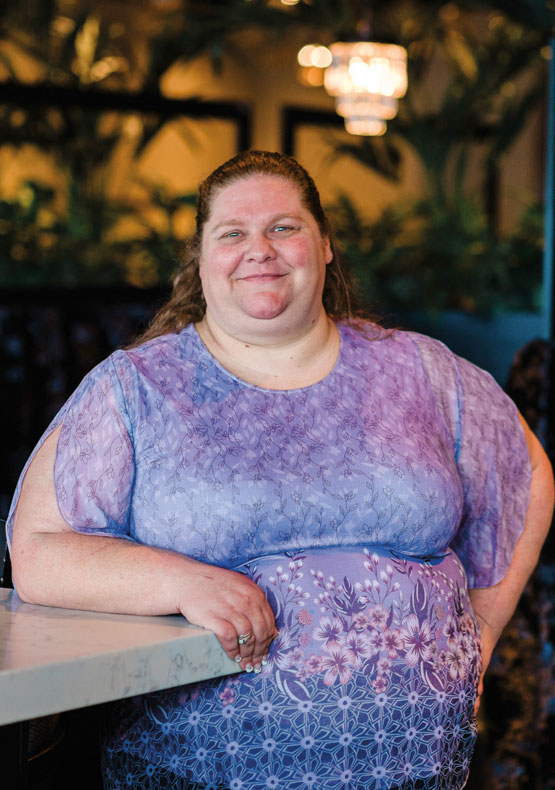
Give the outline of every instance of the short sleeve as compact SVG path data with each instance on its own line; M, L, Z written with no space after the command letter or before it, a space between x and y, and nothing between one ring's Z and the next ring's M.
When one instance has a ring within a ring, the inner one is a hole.
M469 588L492 586L501 580L509 568L516 543L524 528L531 480L530 460L525 437L516 407L490 374L454 354L439 341L411 333L421 355L440 410L452 434L455 458L464 498L463 517L451 546L465 566Z
M11 540L13 516L27 468L44 441L57 427L61 426L57 447L54 474L55 491L61 516L76 532L128 537L130 504L134 478L134 459L131 421L128 410L130 377L123 352L116 352L89 373L51 423L27 462L16 489L7 523L8 539Z

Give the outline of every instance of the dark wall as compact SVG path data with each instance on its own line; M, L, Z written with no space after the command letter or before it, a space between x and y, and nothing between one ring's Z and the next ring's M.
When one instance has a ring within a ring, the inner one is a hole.
M0 457L0 516L5 516L19 475L31 451L51 420L88 371L117 348L125 345L144 328L166 295L162 290L146 291L130 288L108 289L87 289L79 290L0 290L0 428L3 440L3 451Z

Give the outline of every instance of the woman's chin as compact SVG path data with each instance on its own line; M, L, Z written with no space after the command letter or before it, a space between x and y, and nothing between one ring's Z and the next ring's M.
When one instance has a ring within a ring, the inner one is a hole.
M282 299L276 298L276 294L261 295L255 300L250 300L242 305L243 312L251 318L262 320L270 320L278 317L283 314L287 307L287 302Z
M250 311L246 314L251 318L262 320L271 320L277 318L283 314L283 310L259 309Z

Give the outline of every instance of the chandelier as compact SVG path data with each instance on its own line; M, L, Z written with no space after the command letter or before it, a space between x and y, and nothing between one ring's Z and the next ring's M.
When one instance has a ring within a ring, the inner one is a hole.
M335 98L336 112L345 119L345 127L349 133L361 135L383 135L386 130L386 121L391 119L397 114L398 99L405 95L407 88L407 51L399 45L362 41L355 42L336 42L329 47L332 58L331 64L324 71L324 86L327 92Z
M345 127L349 133L360 135L383 135L386 130L386 122L397 115L399 98L405 95L407 88L407 51L399 45L357 40L352 42L335 42L327 48L320 45L307 45L299 51L298 60L302 67L314 70L324 69L323 83L327 92L335 98L336 112L345 119Z

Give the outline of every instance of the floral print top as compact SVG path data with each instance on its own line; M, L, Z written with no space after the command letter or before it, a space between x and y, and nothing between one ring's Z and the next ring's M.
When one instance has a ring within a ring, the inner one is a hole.
M108 787L179 787L183 777L202 787L257 788L458 788L464 785L476 731L472 711L480 665L479 634L468 599L467 586L492 586L504 576L524 523L530 478L528 453L516 409L491 377L433 339L405 331L386 332L369 323L361 331L340 324L341 349L334 370L318 384L295 390L266 390L243 382L224 369L207 351L193 326L128 351L117 351L88 375L47 431L62 423L54 472L60 513L72 528L84 533L113 535L178 551L204 561L244 571L265 589L280 630L267 666L259 675L244 674L122 702L106 741L104 770Z

